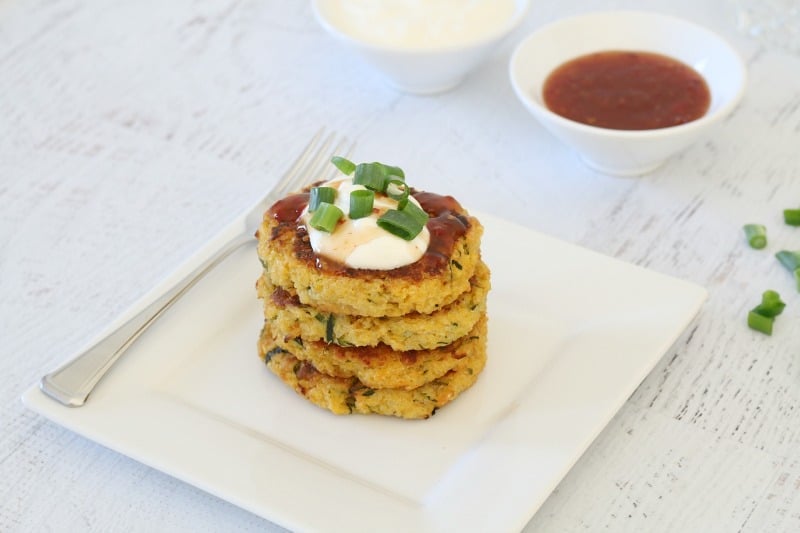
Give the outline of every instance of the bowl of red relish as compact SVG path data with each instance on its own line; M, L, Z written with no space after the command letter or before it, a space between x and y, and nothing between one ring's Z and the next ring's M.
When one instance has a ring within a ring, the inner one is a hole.
M732 112L742 97L746 83L746 69L738 53L717 34L692 22L653 12L627 11L605 11L584 14L559 20L539 28L520 42L510 60L509 72L512 85L521 102L548 131L576 151L588 166L601 173L624 176L635 176L649 173L702 137L712 135L714 127Z

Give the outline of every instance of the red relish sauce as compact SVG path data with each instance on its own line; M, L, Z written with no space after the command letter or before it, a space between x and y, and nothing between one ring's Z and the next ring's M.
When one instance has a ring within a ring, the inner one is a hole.
M418 262L421 262L425 271L435 273L448 266L457 240L465 235L470 226L469 219L463 214L465 209L451 196L443 196L432 193L414 191L413 195L423 209L430 217L426 226L430 234L430 240L426 252Z
M708 86L702 76L686 64L661 54L632 51L606 51L585 55L564 63L553 71L546 80L543 89L543 99L548 109L561 116L587 125L620 130L650 130L679 125L701 118L708 110L711 98Z
M276 220L279 224L284 223L297 221L308 203L310 195L309 193L296 193L288 196L276 202L268 211L268 216Z
M273 229L272 239L276 238L290 226L296 232L295 245L295 253L298 258L305 261L313 261L317 268L346 275L355 275L359 272L376 272L389 277L419 279L425 274L435 274L448 267L457 240L465 235L470 227L469 219L464 213L464 209L453 197L412 190L412 194L429 217L427 224L430 235L428 248L421 258L412 264L385 271L377 270L355 269L316 255L311 247L305 227L296 223L309 200L309 193L294 194L278 201L270 208L267 215L279 223Z

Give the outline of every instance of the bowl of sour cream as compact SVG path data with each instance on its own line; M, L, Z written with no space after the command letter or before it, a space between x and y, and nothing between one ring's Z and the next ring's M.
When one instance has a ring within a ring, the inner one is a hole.
M738 53L719 35L690 21L653 12L627 11L602 11L558 20L536 30L520 42L511 57L509 68L511 83L519 99L543 127L574 150L589 167L605 174L631 176L649 173L702 137L713 134L713 128L732 112L741 99L746 85L746 68Z
M515 29L527 12L529 0L312 0L312 6L317 20L329 33L360 56L366 63L377 69L392 86L402 91L417 94L432 94L447 91L459 85L469 73L483 62L500 41Z

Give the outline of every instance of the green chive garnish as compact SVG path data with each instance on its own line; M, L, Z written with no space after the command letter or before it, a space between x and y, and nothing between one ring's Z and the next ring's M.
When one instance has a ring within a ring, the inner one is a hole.
M766 290L762 296L762 303L755 307L752 311L760 315L773 318L782 313L786 305L780 298L779 294L775 291L771 290Z
M354 171L356 167L354 163L347 159L343 157L337 156L333 156L331 161L343 174L347 175L351 175Z
M350 194L349 218L354 219L359 219L368 216L372 213L374 200L374 192L370 190L354 190Z
M428 215L415 204L409 202L410 188L405 182L405 173L401 168L377 162L355 164L344 157L334 156L330 161L345 175L353 175L353 184L363 186L366 190L353 191L350 196L349 218L354 219L364 218L373 212L375 193L381 193L397 202L397 209L386 211L377 221L378 226L395 235L407 240L412 240L423 230L428 220ZM312 189L312 194L309 200L309 211L314 213L308 225L320 230L332 232L343 214L333 203L336 198L336 191L332 188L321 187ZM331 189L333 194L323 193L321 189Z
M765 226L758 224L746 224L743 228L747 239L750 246L755 249L763 249L767 244L766 230Z
M800 268L800 251L792 251L782 250L776 253L776 257L783 266L791 272L793 272L799 268Z
M327 319L326 326L325 341L330 344L334 342L335 338L334 334L335 320L335 314L330 314Z
M784 219L785 223L789 225L796 226L800 226L800 209L786 209L783 211Z
M389 181L393 179L403 181L405 177L403 170L398 167L386 165L376 162L371 163L364 163L358 164L355 168L353 183L365 186L367 188L379 192L385 193L388 185Z
M393 178L398 178L404 181L405 177L404 171L400 168L395 166L383 165L385 167L387 175Z
M387 210L377 221L377 225L390 233L408 241L413 240L422 230L425 224L420 224L418 220L406 210ZM414 205L410 203L407 205Z
M398 209L403 209L408 202L409 188L403 180L396 178L391 178L388 182L386 190L386 193L388 197L398 202Z
M309 222L312 227L318 230L330 233L335 229L338 222L343 216L342 210L338 207L330 203L323 202L319 204Z
M768 290L762 294L762 302L748 313L748 325L750 328L768 335L772 334L774 319L783 312L785 305L776 291Z
M427 213L421 208L414 203L409 202L399 211L406 213L414 219L421 228L427 224L429 217Z
M316 211L320 204L324 202L331 204L335 201L337 190L331 187L312 187L310 191L309 205L308 210L312 212Z
M772 334L774 319L773 317L767 317L759 314L754 311L750 311L747 320L748 326L752 329L768 335Z
M800 292L800 251L791 251L783 250L776 253L776 257L783 266L788 270L793 273L796 283L797 290Z
M388 181L388 175L385 166L379 163L361 163L356 166L353 183L357 185L362 185L368 189L379 192L385 192Z

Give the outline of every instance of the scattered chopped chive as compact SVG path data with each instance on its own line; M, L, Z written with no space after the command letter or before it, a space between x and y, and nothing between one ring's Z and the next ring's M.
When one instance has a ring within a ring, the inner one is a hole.
M746 224L743 228L747 239L750 246L755 249L763 249L767 243L766 230L765 226L758 224Z
M378 163L361 163L356 166L353 183L357 185L362 185L368 189L380 192L385 192L388 181L388 177L385 165Z
M747 320L748 326L752 329L768 335L772 334L774 319L773 317L766 317L757 313L754 311L750 311Z
M800 291L800 251L790 251L782 250L776 254L776 258L780 261L783 266L793 273L796 283L796 287L799 293Z
M398 178L404 181L405 177L404 171L400 168L395 166L383 165L386 170L387 175L394 178Z
M403 180L396 178L391 178L388 182L386 190L386 193L388 197L398 202L398 209L403 209L408 202L409 188Z
M775 291L771 290L767 290L762 295L762 302L751 311L765 317L773 318L782 313L786 304L781 299L779 294Z
M377 162L355 164L344 157L334 156L330 161L345 175L353 175L353 185L363 185L366 190L353 191L350 196L349 218L356 219L365 217L373 212L375 193L382 193L397 202L397 208L384 213L377 221L378 226L389 232L406 240L412 240L424 229L429 217L418 205L409 201L411 189L405 182L405 173L401 168ZM337 191L329 187L312 188L312 196L309 200L309 211L314 213L308 225L322 231L333 232L344 213L334 205ZM331 189L332 193L323 193L321 189Z
M355 190L350 193L349 218L354 219L359 219L368 216L372 213L375 194L370 190Z
M800 268L800 251L792 251L782 250L775 254L780 263L791 272L793 272L799 268Z
M312 187L310 191L309 205L308 210L312 212L316 211L320 204L324 202L326 203L333 204L335 200L337 191L331 187Z
M421 208L412 202L408 202L404 207L400 209L401 212L406 213L414 219L420 226L420 227L424 227L427 223L429 218L428 214Z
M337 156L333 156L331 161L343 174L348 175L352 174L356 168L355 164L349 160L343 157Z
M785 307L785 303L781 301L779 294L775 291L771 290L767 290L762 295L762 302L748 313L748 326L752 329L770 335L772 334L773 325L775 317L782 313Z
M800 226L800 209L786 209L783 211L784 219L785 223L789 225L796 226Z
M342 210L333 204L322 202L315 211L309 222L312 227L318 230L330 233L334 230L339 221L343 215Z
M328 344L334 342L335 337L334 336L335 316L332 314L330 314L327 319L326 326L325 340Z
M377 221L377 225L390 233L408 241L413 240L423 229L424 225L416 218L405 209L403 210L390 210L385 212ZM406 207L409 205L415 205L410 203Z
M380 192L385 192L390 179L404 181L405 177L403 170L398 167L386 165L378 162L360 163L355 168L355 173L353 183L363 185L369 189Z
M286 352L285 350L279 347L275 347L267 352L265 355L265 360L264 358L265 363L269 363L274 356Z

